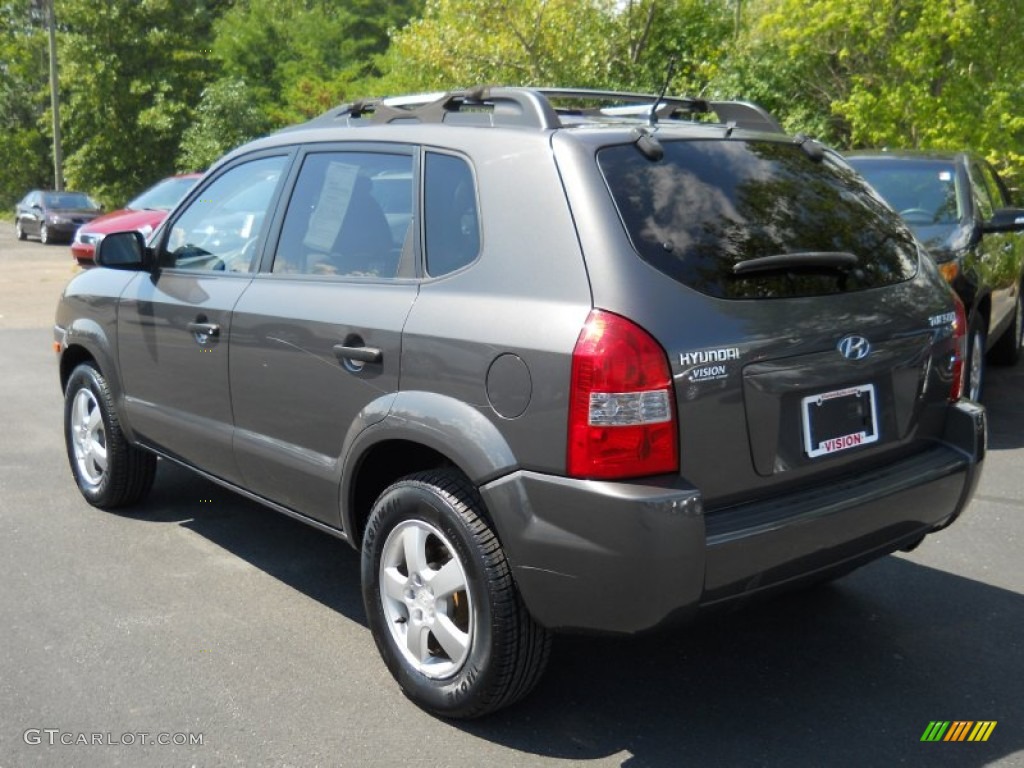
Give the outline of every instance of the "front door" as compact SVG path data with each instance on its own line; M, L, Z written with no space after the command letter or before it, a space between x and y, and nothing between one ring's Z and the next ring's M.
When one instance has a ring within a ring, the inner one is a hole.
M139 439L161 451L195 465L223 479L238 480L238 472L231 453L232 420L228 363L233 309L250 283L267 219L288 158L281 154L235 163L194 192L189 203L169 221L156 246L160 268L152 274L139 274L122 296L118 316L119 361L130 421Z

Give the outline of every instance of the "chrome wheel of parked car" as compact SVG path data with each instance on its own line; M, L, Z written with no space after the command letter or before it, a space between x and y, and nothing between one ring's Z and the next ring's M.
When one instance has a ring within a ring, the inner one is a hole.
M966 374L967 378L964 389L966 395L970 400L978 401L981 396L984 372L986 336L985 328L983 322L978 320L971 332L969 340L968 359Z
M475 489L463 475L450 469L414 474L388 487L374 504L363 541L362 564L364 602L369 624L381 655L406 694L422 707L444 716L473 718L514 702L533 688L543 671L550 649L550 636L525 610L500 544L482 513L482 504Z
M21 241L25 240L27 236L23 228L22 223L20 219L16 219L15 226L16 233L17 239Z
M43 244L49 244L52 239L49 230L45 222L40 225L39 234L40 242Z
M76 483L86 500L97 507L112 508L136 502L148 493L155 475L156 457L152 454L129 445L125 439L113 407L113 401L106 380L98 370L89 363L78 365L70 376L65 393L65 437L68 456Z

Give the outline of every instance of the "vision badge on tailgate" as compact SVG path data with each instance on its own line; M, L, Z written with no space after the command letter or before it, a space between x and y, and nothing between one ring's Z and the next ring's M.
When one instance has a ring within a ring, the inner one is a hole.
M738 347L731 347L680 353L679 358L679 363L683 370L682 374L689 382L694 383L718 380L728 378L730 371L727 362L740 360L740 352Z

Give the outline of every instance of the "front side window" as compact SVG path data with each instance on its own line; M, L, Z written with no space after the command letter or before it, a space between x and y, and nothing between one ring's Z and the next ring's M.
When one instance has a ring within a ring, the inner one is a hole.
M413 212L413 155L370 152L316 152L305 157L287 209L273 264L273 273L281 274L390 278L411 272Z
M172 223L160 260L164 266L209 271L246 272L252 269L260 234L276 189L287 160L286 156L274 156L242 163L229 169L219 176L196 197Z
M969 166L969 173L971 180L972 192L977 213L982 221L988 221L993 217L994 207L993 199L986 184L986 180L979 167L972 162Z
M653 163L631 144L605 148L598 153L598 162L632 243L642 259L679 282L713 297L736 298L811 296L867 289L906 280L916 273L919 247L906 227L851 169L829 158L816 163L796 144L771 141L692 140L663 142L664 158ZM854 254L857 266L847 269L793 269L736 271L738 263L770 257L822 253Z
M980 175L988 191L994 209L1006 208L1011 206L1008 193L1004 186L999 180L994 170L987 163L983 162L979 167Z

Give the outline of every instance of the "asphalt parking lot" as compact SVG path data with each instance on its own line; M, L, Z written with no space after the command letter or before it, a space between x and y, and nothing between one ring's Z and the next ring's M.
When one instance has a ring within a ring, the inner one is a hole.
M1024 766L1024 367L990 370L985 399L990 411L990 448L980 490L964 518L914 551L884 559L830 585L690 626L633 639L558 637L547 675L529 699L486 720L455 724L428 716L405 700L380 661L365 623L358 584L358 557L348 546L163 463L150 501L138 511L110 515L86 505L73 485L63 447L61 401L52 346L52 308L74 270L68 247L16 242L9 222L0 222L0 713L0 766L576 766ZM933 720L997 722L987 743L921 742L922 733Z

